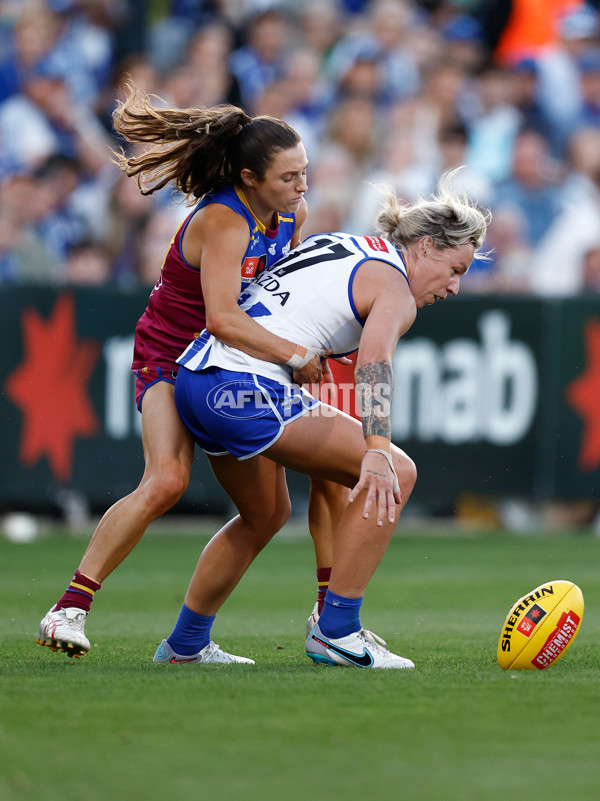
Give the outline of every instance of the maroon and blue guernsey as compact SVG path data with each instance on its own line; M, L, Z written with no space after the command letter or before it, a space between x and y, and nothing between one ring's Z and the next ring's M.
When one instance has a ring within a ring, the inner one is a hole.
M198 210L212 203L228 206L247 221L249 229L249 243L241 263L241 288L268 266L288 253L296 224L294 214L278 215L277 230L268 230L254 216L241 190L233 186L227 186L202 198L178 229L171 242L161 269L161 274L150 295L148 304L136 327L132 369L144 386L138 388L138 405L144 390L157 380L173 380L178 368L175 361L193 339L201 333L205 326L205 309L200 280L200 270L187 262L182 252L181 243L185 229Z

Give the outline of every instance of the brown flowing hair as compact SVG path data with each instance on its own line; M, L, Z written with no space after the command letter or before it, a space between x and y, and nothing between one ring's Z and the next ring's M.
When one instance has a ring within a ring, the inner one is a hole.
M161 98L141 92L130 79L125 83L126 94L117 104L112 116L114 128L128 143L150 145L139 152L128 154L122 149L113 151L114 160L127 176L135 177L142 194L149 195L172 182L190 203L208 193L228 184L239 184L241 169L248 168L261 181L277 152L295 147L302 141L297 132L282 120L267 116L250 117L242 108L227 104L205 109L179 109L153 105L151 99L161 102Z

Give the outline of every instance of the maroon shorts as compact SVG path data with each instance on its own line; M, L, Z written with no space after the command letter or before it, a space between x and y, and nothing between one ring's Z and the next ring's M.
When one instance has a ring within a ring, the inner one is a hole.
M171 367L153 366L147 365L139 369L132 369L136 378L135 383L135 395L137 408L141 413L141 406L144 394L148 388L159 382L164 381L174 385L177 374L178 365L174 363Z
M345 365L330 359L329 364L333 377L333 384L324 383L319 386L313 385L309 388L312 394L323 402L346 413L360 421L357 407L354 372L358 352L354 352L349 355L353 364Z

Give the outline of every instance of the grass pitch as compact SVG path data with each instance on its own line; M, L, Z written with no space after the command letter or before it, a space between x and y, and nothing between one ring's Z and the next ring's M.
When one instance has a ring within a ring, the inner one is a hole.
M386 638L390 648L415 660L415 671L363 671L314 665L303 655L304 625L317 591L309 536L276 539L259 557L217 618L212 635L226 649L256 658L257 666L158 666L150 662L157 643L170 633L205 536L169 535L153 529L98 593L85 629L93 648L81 661L35 645L38 621L65 588L88 540L58 533L23 546L0 540L0 801L153 801L184 798L265 801L325 798L331 800L395 797L404 801L488 801L535 798L551 801L597 801L600 791L600 540L591 534L556 533L519 536L491 532L466 536L420 534L396 536L369 588L362 614L363 624ZM586 604L581 630L569 653L547 671L503 672L494 661L497 642L508 607L519 597L544 581L562 578L580 585Z

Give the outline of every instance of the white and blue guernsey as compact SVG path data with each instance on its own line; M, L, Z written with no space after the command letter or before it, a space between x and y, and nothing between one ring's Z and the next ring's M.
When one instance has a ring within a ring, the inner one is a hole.
M364 262L374 260L386 263L406 276L406 269L399 251L389 240L370 236L354 236L342 233L315 234L265 270L244 288L239 300L240 307L262 326L277 335L321 354L330 351L332 356L346 355L358 349L364 323L357 311L353 298L353 281L357 271ZM280 436L284 426L320 403L295 385L289 366L261 360L223 343L205 330L194 340L177 360L184 369L179 371L175 396L178 411L200 445L210 454L232 453L239 459L248 458L266 449Z

